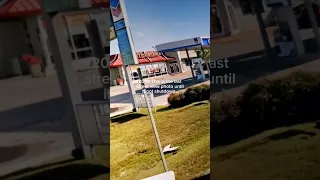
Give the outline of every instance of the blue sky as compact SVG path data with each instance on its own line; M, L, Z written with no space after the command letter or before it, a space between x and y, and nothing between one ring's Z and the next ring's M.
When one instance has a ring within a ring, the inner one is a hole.
M162 43L173 41L195 37L202 36L210 36L210 0L125 0L129 21L131 28L135 48L137 52L142 51L155 50L151 47ZM112 40L110 45L111 55L119 52L117 40Z

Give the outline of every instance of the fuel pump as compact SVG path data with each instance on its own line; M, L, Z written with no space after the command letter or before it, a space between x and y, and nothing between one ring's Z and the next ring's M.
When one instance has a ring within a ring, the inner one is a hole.
M284 22L282 22L278 24L278 27L274 32L275 49L276 53L279 57L292 56L296 56L297 54L297 49L293 40L292 36L288 23Z
M195 72L197 80L204 80L205 78L205 76L202 64L203 64L203 60L200 58L197 58L193 59L193 65L194 63L193 69Z

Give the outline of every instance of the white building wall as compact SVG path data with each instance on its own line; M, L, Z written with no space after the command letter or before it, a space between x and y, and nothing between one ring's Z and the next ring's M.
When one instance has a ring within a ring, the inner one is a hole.
M197 57L197 54L195 50L188 50L188 53L190 58L193 58ZM178 51L179 55L181 59L187 58L187 56L186 51Z
M114 85L114 80L116 80L119 76L119 68L117 67L115 68L110 68L110 79L111 85ZM122 74L121 68L120 66L120 70Z
M196 51L192 50L188 50L189 57L192 59L197 57L197 55ZM186 52L187 51L178 51L179 55L181 59L186 59L188 58ZM190 71L190 67L185 64L187 63L183 62L182 61L182 65L185 71Z
M186 66L186 64L182 62L182 59L186 59L188 58L186 52L187 51L175 51L173 52L167 52L165 53L167 56L176 58L177 63L178 61L179 68L183 69L182 70L182 72L187 71L189 71L190 67L188 66ZM197 54L195 50L188 50L189 56L192 60L192 58L196 58L197 56ZM167 66L169 66L169 62L167 62ZM172 60L171 62L173 62Z
M231 35L231 33L235 33L245 31L247 31L259 28L257 22L255 15L251 14L243 14L240 4L239 0L216 0L217 4L217 7L220 15L222 26L226 29L230 29L230 21L232 21L228 18L231 17L225 14L229 12L226 8L226 4L232 4L237 22L239 27L238 31L230 32L232 31L225 30L224 35L227 36ZM265 20L271 11L271 8L268 8L265 3L263 3L265 12L261 14Z

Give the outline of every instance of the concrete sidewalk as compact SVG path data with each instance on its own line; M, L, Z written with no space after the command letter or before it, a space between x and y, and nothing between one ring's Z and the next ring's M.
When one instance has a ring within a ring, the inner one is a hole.
M42 164L62 157L71 156L71 152L74 148L72 136L70 132L72 127L66 124L65 119L60 120L52 121L46 121L37 123L18 129L13 130L10 132L1 132L0 135L2 137L0 143L0 159L5 160L2 162L0 162L0 176L1 176L20 170L27 168L38 166Z

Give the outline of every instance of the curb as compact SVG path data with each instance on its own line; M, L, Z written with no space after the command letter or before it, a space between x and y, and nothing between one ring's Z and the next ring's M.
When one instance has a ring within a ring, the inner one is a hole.
M132 108L125 108L125 109L118 111L115 112L110 114L110 118L120 115L132 112Z

